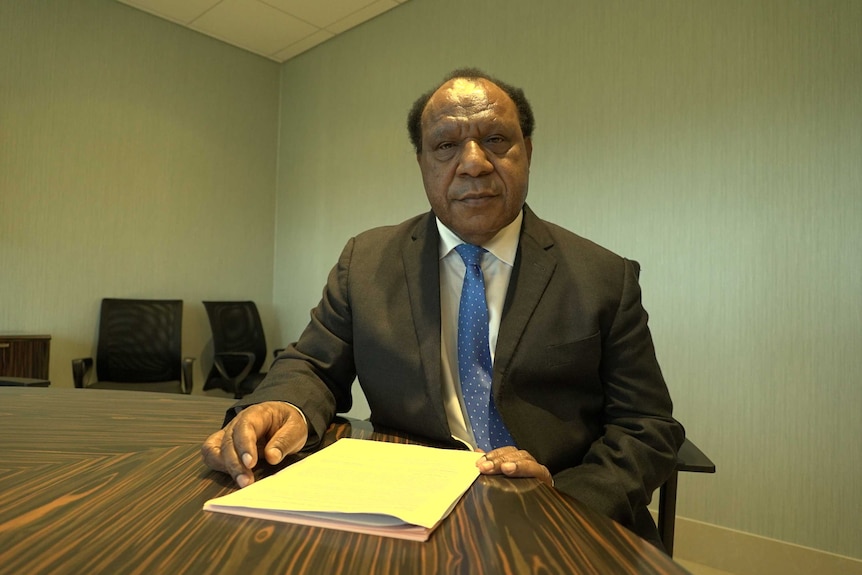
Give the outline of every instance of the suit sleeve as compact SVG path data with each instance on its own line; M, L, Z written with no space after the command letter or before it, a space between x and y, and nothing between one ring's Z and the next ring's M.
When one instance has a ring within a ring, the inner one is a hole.
M647 324L648 316L641 304L640 289L632 263L625 260L623 288L618 307L607 330L603 335L600 374L604 391L604 432L590 447L581 464L557 473L554 478L556 487L630 528L642 521L637 515L649 502L653 491L661 485L675 468L676 454L684 438L684 429L672 416L672 403L656 357L652 340Z
M336 412L348 411L351 406L351 387L356 375L353 351L352 317L347 294L349 270L354 243L352 238L344 248L338 262L329 274L320 303L311 311L310 321L297 342L290 344L272 364L264 380L253 393L243 398L229 410L225 423L231 419L238 408L266 401L284 401L299 407L309 423L309 438L306 447L312 447L319 443Z

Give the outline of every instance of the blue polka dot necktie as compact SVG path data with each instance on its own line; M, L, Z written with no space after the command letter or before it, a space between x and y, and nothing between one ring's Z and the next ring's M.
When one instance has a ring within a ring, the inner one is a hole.
M461 293L458 323L458 362L462 393L478 448L486 451L506 445L516 445L503 423L494 403L491 391L492 367L488 332L489 320L481 261L485 248L470 244L461 244L455 248L467 267Z

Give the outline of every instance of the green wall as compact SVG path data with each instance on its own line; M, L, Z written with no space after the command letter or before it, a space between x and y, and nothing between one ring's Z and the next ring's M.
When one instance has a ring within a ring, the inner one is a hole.
M537 115L529 202L539 214L643 263L644 296L660 358L679 416L692 438L718 463L716 476L683 474L678 514L690 518L862 559L862 521L859 514L862 423L862 160L862 3L855 0L614 2L579 0L413 0L284 64L281 71L281 106L274 303L287 340L297 337L346 238L368 227L396 222L428 208L403 122L412 100L452 68L473 64L525 88Z
M209 328L201 299L256 299L275 339L276 323L271 309L279 65L110 0L0 0L0 332L52 334L50 378L54 387L72 387L70 359L93 355L100 301L104 297L176 298L185 300L183 353L197 358L196 391L202 387L200 368L211 354Z

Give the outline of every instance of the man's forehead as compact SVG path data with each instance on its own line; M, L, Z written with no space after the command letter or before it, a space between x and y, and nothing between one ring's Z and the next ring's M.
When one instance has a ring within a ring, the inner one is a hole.
M445 83L437 89L431 97L426 107L426 112L436 108L451 106L472 107L486 105L491 101L498 100L502 91L494 84L481 79L457 78Z
M454 99L470 100L487 98L489 91L492 91L497 86L482 79L456 78L444 84L437 90L437 93L443 93Z
M480 79L457 78L442 85L432 96L429 100L422 115L422 123L426 125L441 122L456 122L468 120L480 120L484 117L501 115L506 112L507 104L514 110L515 106L504 92L493 83Z

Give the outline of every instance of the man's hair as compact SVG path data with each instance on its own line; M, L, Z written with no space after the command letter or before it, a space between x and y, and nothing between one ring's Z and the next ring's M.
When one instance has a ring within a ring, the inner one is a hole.
M421 121L424 110L434 93L444 84L454 79L459 78L474 80L483 79L496 85L508 95L516 106L520 127L524 138L531 137L535 126L534 116L529 102L521 89L499 80L477 68L460 68L449 73L438 85L424 93L414 102L408 114L407 123L409 138L417 154L422 151L422 132Z

